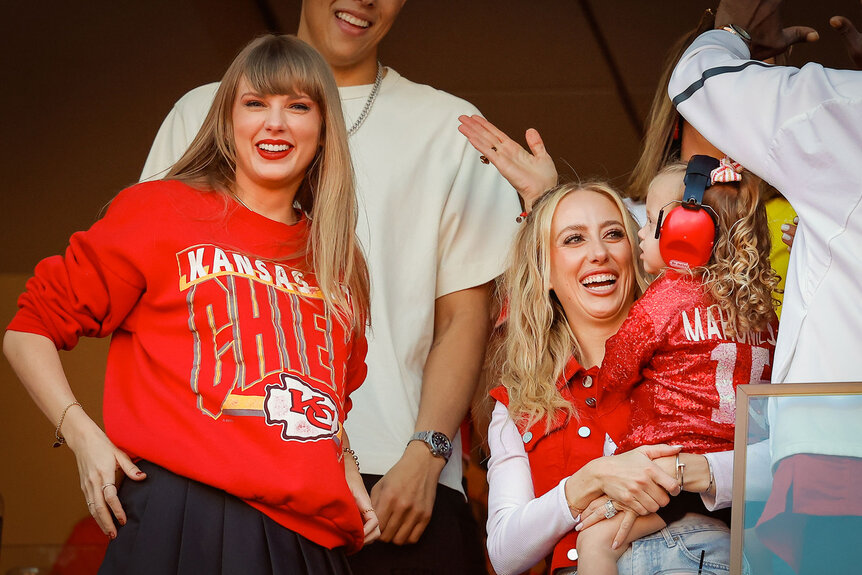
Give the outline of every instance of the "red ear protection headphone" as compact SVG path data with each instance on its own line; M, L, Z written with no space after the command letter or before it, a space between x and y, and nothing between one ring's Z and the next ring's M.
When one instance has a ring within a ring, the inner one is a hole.
M659 247L662 258L669 267L687 270L704 265L709 261L718 231L717 216L715 212L710 206L702 204L704 192L711 184L711 172L719 166L719 160L706 155L693 155L689 161L684 181L685 189L682 202L664 215L666 205L659 213L654 237L659 240Z

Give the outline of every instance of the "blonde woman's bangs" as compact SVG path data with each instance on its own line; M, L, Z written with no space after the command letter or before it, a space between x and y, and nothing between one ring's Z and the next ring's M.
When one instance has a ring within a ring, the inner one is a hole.
M254 91L266 95L279 95L306 96L318 103L324 102L324 89L313 62L299 51L288 53L273 44L263 44L249 54L242 71L242 75Z

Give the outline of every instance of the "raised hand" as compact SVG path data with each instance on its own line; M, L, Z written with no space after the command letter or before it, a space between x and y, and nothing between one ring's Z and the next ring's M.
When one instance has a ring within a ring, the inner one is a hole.
M530 211L532 205L543 193L557 184L558 176L553 160L547 152L541 137L534 128L526 131L526 140L530 150L529 152L484 118L478 115L468 116L464 115L459 117L460 125L459 130L482 155L488 161L493 164L518 192L522 199L526 211Z
M839 32L845 44L848 54L853 62L856 69L862 69L862 35L848 18L841 16L833 16L829 21L830 26Z
M812 27L800 26L783 27L780 14L781 0L721 0L716 13L715 24L716 28L721 28L730 24L735 24L745 29L751 36L750 51L753 59L764 60L782 53L795 43L813 42L819 39L819 34Z

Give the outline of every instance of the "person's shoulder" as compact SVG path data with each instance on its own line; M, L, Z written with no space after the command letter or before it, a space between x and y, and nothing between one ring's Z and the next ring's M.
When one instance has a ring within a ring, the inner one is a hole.
M674 287L673 282L669 280L666 274L662 273L653 280L641 296L636 301L633 307L638 309L646 307L656 300L660 300L667 291L672 291Z
M460 115L465 114L469 115L481 113L474 105L464 99L427 84L418 83L410 80L390 69L389 73L393 74L392 81L393 95L398 95L411 102L411 106L419 106L425 113L429 111L446 115L456 114Z
M491 397L505 406L508 407L509 401L509 397L507 389L502 385L498 385L490 390L489 393Z
M667 270L656 278L632 307L629 316L634 317L648 317L652 323L660 328L672 319L679 310L695 306L702 301L703 293L700 282L687 275Z
M139 183L124 189L111 200L109 210L114 211L124 211L144 213L154 215L167 209L178 201L185 202L192 201L200 192L187 184L176 180L154 180Z
M190 109L201 109L208 110L220 85L220 82L213 82L192 89L185 94L175 103L174 108L180 111Z
M695 297L701 292L702 284L702 280L699 276L683 271L678 271L667 267L652 283L647 291L657 294L678 293L682 298Z

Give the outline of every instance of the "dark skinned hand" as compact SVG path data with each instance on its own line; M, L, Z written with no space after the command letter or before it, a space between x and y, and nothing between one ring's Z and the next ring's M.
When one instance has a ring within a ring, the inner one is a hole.
M830 26L839 32L845 44L848 54L853 62L856 69L862 69L862 35L848 18L840 16L833 16L829 21Z
M716 13L715 26L721 28L730 24L735 24L746 30L751 36L750 51L753 59L762 60L782 54L795 43L813 42L819 39L819 34L812 28L804 26L783 27L780 12L782 0L721 0Z

